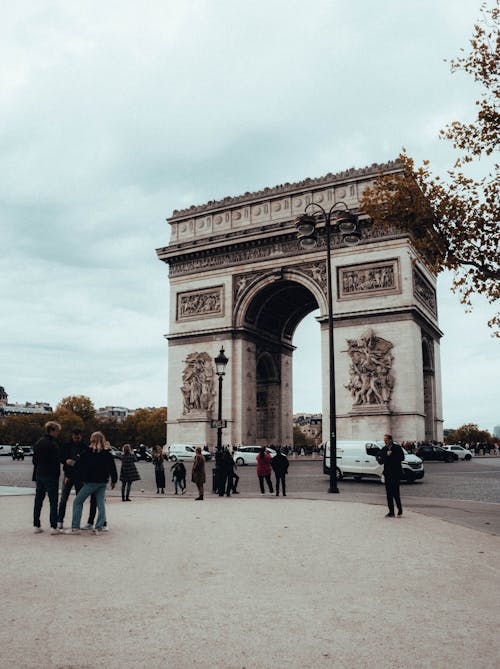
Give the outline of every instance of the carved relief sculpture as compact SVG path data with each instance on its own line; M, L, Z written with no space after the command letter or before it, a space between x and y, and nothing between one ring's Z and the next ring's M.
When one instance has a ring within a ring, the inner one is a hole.
M362 297L396 292L399 288L399 269L397 260L381 263L373 263L365 265L338 268L338 276L339 298Z
M185 320L207 316L219 316L223 315L223 286L216 286L218 287L195 291L191 291L177 294L177 321Z
M348 340L348 352L351 359L349 384L345 386L351 393L354 406L367 405L388 405L394 385L394 378L391 372L393 356L390 350L394 347L392 343L374 334L373 330L369 330L356 340Z
M188 355L185 361L186 365L182 375L183 386L181 388L184 400L183 414L187 414L195 411L203 411L212 412L214 404L215 379L215 374L211 357L205 352L200 353L195 352Z
M413 273L414 295L423 305L427 307L432 314L437 317L437 309L436 294L434 288L429 283L418 269L414 266Z

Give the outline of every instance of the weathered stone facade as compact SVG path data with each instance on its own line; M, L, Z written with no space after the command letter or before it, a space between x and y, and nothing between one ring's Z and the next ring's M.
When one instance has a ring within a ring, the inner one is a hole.
M169 220L171 235L169 246L157 250L160 259L169 264L170 290L168 441L215 444L215 431L210 428L210 418L214 418L215 384L212 388L212 401L191 407L185 397L198 396L198 385L193 389L185 382L186 369L203 354L207 369L223 345L229 360L223 387L223 417L229 421L222 442L235 444L292 443L292 365L294 329L306 315L319 307L322 355L323 432L328 435L328 356L325 239L320 230L319 246L307 251L299 247L293 221L312 200L328 208L340 200L357 212L362 191L378 173L399 171L398 163L390 163L251 193L174 213ZM361 214L363 241L355 248L345 246L335 232L331 242L334 309L337 430L339 438L375 438L389 431L398 439L440 438L442 434L441 395L439 369L439 336L434 278L414 250L409 239L397 228L387 231L373 230L368 219Z

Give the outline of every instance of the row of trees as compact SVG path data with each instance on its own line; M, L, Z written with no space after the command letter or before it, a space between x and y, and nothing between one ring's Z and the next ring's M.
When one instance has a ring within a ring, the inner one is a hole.
M95 431L102 431L113 446L120 446L127 443L137 446L142 443L148 446L161 445L165 444L166 432L167 408L151 409L137 409L134 414L127 417L122 421L112 418L101 418L96 415L96 410L90 398L83 396L70 396L61 400L52 414L34 414L10 416L0 419L0 443L11 444L31 445L44 434L44 425L49 420L54 420L60 423L62 427L61 440L69 440L72 429L81 428L87 438Z
M500 439L491 434L489 431L480 429L477 424L469 423L471 424L466 424L449 433L445 439L445 443L450 444L455 444L459 443L464 444L468 443L469 445L479 443L487 443L491 444L496 443L500 443Z

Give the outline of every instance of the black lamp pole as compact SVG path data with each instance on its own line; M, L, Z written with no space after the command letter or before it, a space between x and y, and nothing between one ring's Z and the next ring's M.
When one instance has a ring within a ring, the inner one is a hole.
M357 216L351 213L345 203L339 201L333 205L328 212L318 203L310 202L305 208L305 213L297 219L296 224L300 244L304 248L311 248L317 245L316 231L317 219L311 214L307 214L307 209L315 207L320 211L325 224L326 235L327 291L328 325L329 380L329 418L330 430L329 434L330 448L330 476L329 493L338 493L336 459L337 461L336 408L335 375L334 346L333 306L332 289L331 260L331 217L335 213L336 227L342 234L343 242L352 247L358 243L361 237ZM338 205L343 205L346 209L342 211L335 211Z
M218 376L218 386L219 390L218 403L218 416L217 439L217 451L221 452L222 446L222 390L223 378L225 374L225 369L229 359L224 354L224 348L222 347L218 355L215 359L216 369L216 373Z

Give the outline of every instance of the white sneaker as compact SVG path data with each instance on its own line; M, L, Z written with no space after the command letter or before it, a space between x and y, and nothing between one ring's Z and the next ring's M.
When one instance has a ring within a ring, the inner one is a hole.
M82 529L85 530L91 530L93 529L93 525L89 523L85 524L87 525L84 525Z
M51 528L50 535L58 535L62 533L62 530L58 528Z
M41 527L36 527L34 528L34 532L35 534L42 533L44 531Z

